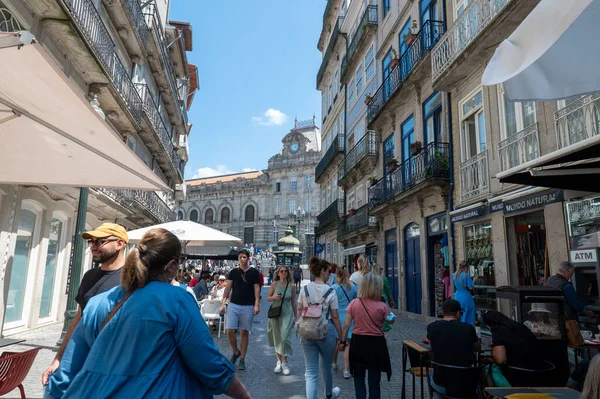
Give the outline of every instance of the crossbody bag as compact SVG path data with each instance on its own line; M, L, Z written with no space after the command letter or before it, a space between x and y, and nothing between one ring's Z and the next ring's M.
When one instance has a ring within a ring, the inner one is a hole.
M116 313L124 303L131 295L134 292L132 291L128 293L127 293L112 310L108 315L102 325L98 333L100 333L110 320Z
M268 311L268 318L272 319L273 318L279 318L281 315L282 310L283 302L285 299L285 294L286 294L289 283L290 282L287 282L282 298L279 305L275 306L275 305L276 304L272 303Z

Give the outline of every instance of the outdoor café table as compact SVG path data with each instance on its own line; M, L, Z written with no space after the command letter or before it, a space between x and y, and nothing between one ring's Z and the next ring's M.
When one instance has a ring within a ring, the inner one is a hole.
M577 368L579 360L577 355L581 355L583 358L583 354L586 350L588 355L588 359L592 358L591 354L591 350L600 350L600 344L588 343L583 344L585 345L577 345L579 346L568 344L568 348L573 349L574 353L575 363L575 368Z
M572 389L562 387L546 388L526 388L512 387L510 388L486 388L485 391L496 398L503 399L510 395L517 394L546 394L557 399L580 399L580 392Z

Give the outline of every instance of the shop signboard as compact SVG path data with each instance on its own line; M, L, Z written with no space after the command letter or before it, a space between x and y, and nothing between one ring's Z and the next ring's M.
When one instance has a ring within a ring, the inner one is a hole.
M504 211L505 207L503 206L505 205L504 202L500 201L496 201L494 202L490 202L488 205L488 212L491 213L500 212Z
M570 251L570 258L571 262L575 264L588 263L598 263L598 248L589 248L591 249L575 250Z
M461 212L456 213L451 215L451 222L454 223L460 222L468 220L477 218L483 215L484 213L484 207L482 206L477 206L479 207L469 209Z
M319 244L316 245L315 250L317 254L319 254L323 252L323 245L319 243Z
M504 202L504 213L509 214L542 207L557 202L562 202L564 197L563 190L557 189L553 189L544 191L512 200Z

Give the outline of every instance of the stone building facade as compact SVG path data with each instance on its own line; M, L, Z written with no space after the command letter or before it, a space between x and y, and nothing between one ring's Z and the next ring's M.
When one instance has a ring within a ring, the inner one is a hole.
M199 222L241 238L244 243L265 250L275 248L287 225L294 227L300 234L294 233L300 240L305 260L314 253L314 230L316 226L316 216L320 211L320 190L314 179L315 167L320 158L321 142L320 131L314 119L305 121L296 121L294 127L282 140L283 145L281 151L269 159L267 168L261 171L250 172L189 180L187 182L187 198L178 211L178 218Z

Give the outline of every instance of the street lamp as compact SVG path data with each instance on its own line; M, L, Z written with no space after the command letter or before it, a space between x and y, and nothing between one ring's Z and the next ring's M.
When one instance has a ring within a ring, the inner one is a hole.
M304 234L302 234L301 229L301 223L304 218L310 213L306 211L299 206L292 214L293 216L296 220L297 231L296 235L300 242L301 246L301 250L303 253L303 259L305 259L304 255L305 244L303 244L303 238Z

